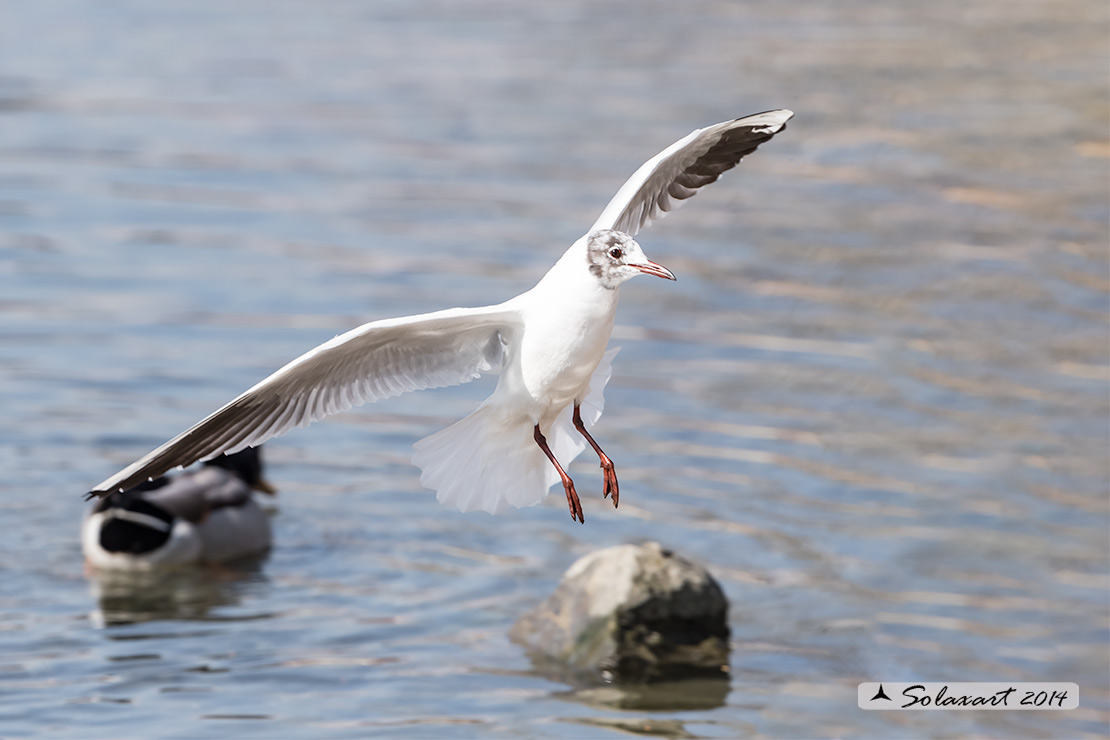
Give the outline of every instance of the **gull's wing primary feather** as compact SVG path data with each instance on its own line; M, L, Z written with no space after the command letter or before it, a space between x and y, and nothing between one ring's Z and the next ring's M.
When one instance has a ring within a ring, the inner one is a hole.
M701 188L716 181L720 175L736 166L742 158L785 128L786 123L794 114L788 110L774 110L721 123L697 130L673 144L640 167L624 184L606 207L590 230L613 229L635 236L639 230L677 208Z
M417 390L460 384L474 379L483 373L501 370L502 344L521 328L520 312L509 303L484 308L456 308L422 315L371 322L332 339L297 358L197 424L95 487L89 497L127 489L177 467L261 444L272 437L358 405Z

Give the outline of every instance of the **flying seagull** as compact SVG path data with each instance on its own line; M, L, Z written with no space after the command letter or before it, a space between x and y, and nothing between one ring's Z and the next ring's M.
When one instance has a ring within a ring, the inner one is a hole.
M585 522L580 500L565 467L589 444L598 456L603 473L603 493L617 507L620 491L614 465L588 431L601 415L603 390L614 351L606 352L622 282L641 274L675 280L672 271L648 259L633 237L652 221L673 210L780 131L794 113L776 109L695 130L646 162L626 181L585 235L576 240L533 289L500 304L476 308L454 308L425 314L370 322L340 335L298 357L203 420L96 486L88 497L129 489L175 468L262 444L274 436L359 405L412 391L465 383L489 372L501 372L495 391L471 415L415 444L413 462L422 472L419 482L437 492L437 499L462 511L481 510L496 514L509 505L520 507L538 504L556 482L562 482L572 519Z

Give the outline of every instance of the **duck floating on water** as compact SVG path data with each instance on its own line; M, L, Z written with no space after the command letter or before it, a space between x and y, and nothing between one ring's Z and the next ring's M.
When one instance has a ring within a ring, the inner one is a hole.
M82 525L82 545L87 562L98 569L119 570L147 570L204 563L221 563L262 553L270 547L272 538L269 516L256 501L253 490L272 495L277 491L263 478L260 448L247 448L232 455L222 455L204 463L203 467L171 478L163 476L125 491L111 494L98 501Z

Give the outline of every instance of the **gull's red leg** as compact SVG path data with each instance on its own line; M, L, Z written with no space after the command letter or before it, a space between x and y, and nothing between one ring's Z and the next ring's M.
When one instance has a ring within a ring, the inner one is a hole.
M603 470L604 484L603 497L607 497L611 494L614 507L618 507L619 497L619 487L613 463L587 431L580 414L580 406L575 404L573 412L573 421L576 428L587 440L599 457L600 465Z
M536 442L557 470L565 490L572 519L584 524L584 516L581 505L572 480L564 470L550 449L537 423L534 428L534 438Z

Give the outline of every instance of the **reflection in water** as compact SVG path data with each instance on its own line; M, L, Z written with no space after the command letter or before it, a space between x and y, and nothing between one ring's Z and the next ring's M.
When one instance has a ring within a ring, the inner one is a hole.
M594 718L582 718L565 720L590 727L611 729L624 733L652 737L672 738L676 740L699 737L687 730L682 722L675 720L643 718L628 719Z
M567 692L558 692L556 696L572 700L598 708L630 710L681 711L706 710L724 706L730 690L730 682L726 679L691 679L682 681L650 683L630 683L588 687L583 687Z
M89 569L88 575L99 607L93 614L93 620L106 627L168 619L207 620L213 608L238 605L244 593L251 585L266 581L261 569L267 555L229 564L165 571L129 572Z

